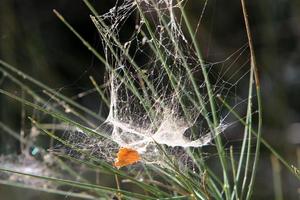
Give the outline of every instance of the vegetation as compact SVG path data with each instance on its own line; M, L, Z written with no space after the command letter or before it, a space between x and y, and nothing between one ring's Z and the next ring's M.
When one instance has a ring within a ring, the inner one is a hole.
M21 105L22 125L20 133L16 132L4 123L0 123L1 130L19 140L20 147L20 155L4 155L0 158L1 184L9 185L86 199L251 199L253 194L261 144L271 152L274 169L274 183L277 199L282 199L281 182L277 167L283 165L299 180L300 176L299 170L288 163L262 136L262 103L260 81L246 5L243 0L241 2L248 44L244 46L222 61L213 63L206 61L203 57L197 36L197 32L201 25L207 2L205 2L196 27L193 26L186 10L188 2L177 0L131 0L117 1L114 7L101 16L88 0L83 0L91 14L91 19L98 31L102 46L102 52L96 49L55 9L54 14L105 67L106 72L104 85L98 84L93 75L89 77L93 88L73 97L68 96L4 61L0 60L1 83L9 80L9 87L3 83L0 90L1 96L7 97L7 105L14 103ZM81 105L77 99L82 98L92 93L97 93L100 100L99 112ZM234 127L242 127L238 144L228 141L225 134ZM249 61L244 62L239 72L234 72L231 67L239 64L240 55L249 52ZM247 97L237 97L235 91L243 83L243 90L247 81ZM127 21L132 18L136 18L134 26Z

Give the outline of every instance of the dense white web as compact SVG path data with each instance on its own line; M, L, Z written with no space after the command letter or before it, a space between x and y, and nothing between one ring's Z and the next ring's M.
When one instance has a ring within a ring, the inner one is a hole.
M179 6L183 3L172 0L124 0L104 15L91 17L101 36L105 52L110 85L110 109L109 114L104 124L111 126L113 130L109 133L112 141L117 144L117 148L122 147L130 148L139 152L145 162L161 164L163 154L159 150L158 145L167 146L169 155L176 154L178 149L197 148L211 144L216 135L222 133L229 125L222 113L222 107L217 107L218 125L213 128L209 128L212 118L206 85L202 73L201 64L209 72L215 66L224 64L226 62L212 63L206 63L198 57L193 47L182 31L182 19ZM223 81L222 75L218 75L212 85L212 93L214 98L218 95L227 96L237 83L231 80L227 82ZM132 29L132 34L124 38L119 36L125 25L128 30L127 20L134 16L135 12L139 13L135 25ZM233 54L237 60L239 56L235 56L246 49L242 48L238 53Z

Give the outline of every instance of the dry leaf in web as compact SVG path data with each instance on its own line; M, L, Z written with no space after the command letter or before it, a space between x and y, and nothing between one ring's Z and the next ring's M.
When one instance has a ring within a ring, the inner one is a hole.
M141 158L139 154L136 150L129 148L121 147L119 150L118 154L117 152L117 158L114 164L114 166L119 168L122 167L126 166L131 165L139 161L140 161Z

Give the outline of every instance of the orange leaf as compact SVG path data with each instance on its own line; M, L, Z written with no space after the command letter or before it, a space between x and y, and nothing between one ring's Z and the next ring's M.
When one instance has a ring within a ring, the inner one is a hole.
M136 150L130 148L122 147L119 150L118 154L117 152L117 158L114 164L114 166L119 168L121 167L130 165L139 161L141 158L139 154Z

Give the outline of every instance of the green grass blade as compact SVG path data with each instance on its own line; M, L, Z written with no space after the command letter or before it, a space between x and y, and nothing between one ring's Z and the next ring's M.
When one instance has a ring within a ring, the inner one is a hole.
M95 197L87 194L79 193L69 192L55 189L45 188L35 187L37 186L32 186L25 184L13 182L10 181L0 180L0 184L6 185L9 186L16 187L20 188L33 190L38 191L49 193L56 194L64 196L84 199L91 199L89 200L98 199Z

